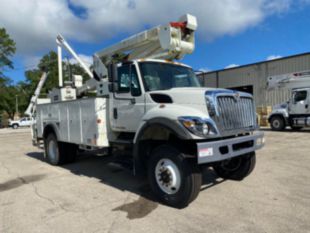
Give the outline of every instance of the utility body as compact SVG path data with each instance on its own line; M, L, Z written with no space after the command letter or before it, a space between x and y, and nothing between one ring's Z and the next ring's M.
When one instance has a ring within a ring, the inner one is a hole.
M290 92L291 98L287 102L273 106L272 112L269 116L268 119L272 129L277 131L284 130L286 126L290 126L294 130L299 130L305 127L310 127L310 71L301 71L303 72L298 72L281 75L273 76L269 77L268 80L267 86L269 90L281 88L288 89Z
M132 161L134 174L147 175L152 189L159 199L166 204L180 208L184 207L197 197L202 183L201 172L204 166L212 166L217 174L222 178L240 180L250 174L255 165L255 151L264 145L263 134L257 130L255 108L252 96L246 93L222 89L216 89L201 87L191 67L175 61L194 51L194 33L197 27L196 17L185 14L179 21L156 27L132 36L116 44L94 54L93 72L80 60L76 59L92 78L85 82L78 75L74 75L72 83L63 86L61 63L61 46L65 47L74 57L79 58L62 36L57 37L59 61L59 87L52 90L49 95L49 103L37 104L35 115L36 123L33 128L33 140L36 145L43 141L47 160L54 165L72 162L78 150L108 151L109 154L119 151L127 152ZM96 97L86 97L86 93L96 91Z

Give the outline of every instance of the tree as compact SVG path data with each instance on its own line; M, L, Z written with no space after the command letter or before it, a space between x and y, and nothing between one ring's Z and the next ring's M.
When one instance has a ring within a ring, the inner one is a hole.
M11 68L13 68L13 63L11 60L11 58L14 54L16 50L16 46L15 42L11 39L4 28L0 28L0 78L3 82L4 77L3 72L6 67Z
M43 56L38 64L38 68L31 70L27 70L25 73L26 80L20 85L32 95L38 83L43 71L44 70L48 71L48 75L47 80L44 86L41 91L42 94L45 95L53 88L58 86L58 64L57 55L54 51L50 51L50 52ZM84 81L89 78L86 72L77 64L69 64L69 66L63 62L62 64L64 69L64 81L72 80L69 73L82 75Z
M25 81L20 83L21 87L25 90L27 91L29 99L30 99L32 94L33 94L42 74L43 70L47 70L48 72L48 77L46 82L41 92L47 94L49 89L50 90L54 87L58 87L58 70L57 55L54 51L50 51L50 52L43 56L40 61L37 67L37 68L30 70L26 70L25 73L26 80Z
M0 115L2 111L6 111L8 113L9 117L13 118L15 113L15 96L17 93L17 91L13 85L12 87L11 81L9 78L4 75L4 70L7 68L12 69L13 67L13 63L11 59L11 58L14 54L16 50L16 46L14 41L9 36L4 28L0 28Z
M1 98L1 107L8 115L10 119L13 119L16 112L16 98L20 97L17 95L19 94L15 86L10 85L12 86L9 86L5 87L5 92L2 93Z
M22 98L25 99L27 103L29 102L36 88L42 74L43 70L48 71L48 75L47 80L41 91L41 97L46 97L49 91L53 88L58 87L58 67L57 52L51 51L44 55L41 59L38 65L35 69L25 71L26 80L18 84L18 89L20 94L25 96ZM67 64L64 62L62 63L64 70L63 74L64 76L64 81L68 81L71 80L70 74L78 74L83 76L84 81L90 78L89 77L82 67L77 64ZM21 113L26 110L28 104L27 104L20 106Z

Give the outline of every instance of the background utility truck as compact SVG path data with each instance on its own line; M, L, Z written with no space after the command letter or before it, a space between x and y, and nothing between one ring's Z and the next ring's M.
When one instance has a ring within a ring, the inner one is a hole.
M272 112L269 116L268 119L272 129L277 131L284 130L286 126L290 126L294 130L299 130L305 127L310 127L310 71L303 71L301 72L291 73L282 75L272 76L268 78L267 88L271 90L277 88L284 88L289 90L291 94L291 99L285 103L279 104L274 106Z
M257 131L255 108L251 94L222 89L214 89L201 87L192 69L188 66L174 61L194 51L194 33L197 27L196 18L190 15L184 15L179 21L156 27L132 36L114 45L94 54L93 72L91 72L61 36L57 36L59 67L59 88L55 88L51 91L47 100L37 99L37 94L33 98L27 114L35 115L36 122L33 129L33 138L35 145L44 142L46 160L53 165L57 165L73 161L79 149L96 151L109 148L109 152L122 151L129 151L133 162L133 174L147 174L151 188L160 200L166 204L180 208L184 207L197 197L201 186L201 171L204 166L212 166L217 174L224 178L240 180L250 174L255 165L255 151L263 146L263 134ZM63 86L62 69L62 46L69 51L92 78L84 83L80 75L75 75L72 82ZM36 93L40 90L46 74L43 74ZM95 97L87 97L86 93L96 90Z

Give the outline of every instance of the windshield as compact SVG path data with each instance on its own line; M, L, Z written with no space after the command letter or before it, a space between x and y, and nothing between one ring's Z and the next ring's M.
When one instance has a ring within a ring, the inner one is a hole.
M171 64L155 62L140 62L140 68L141 74L145 88L145 91L165 90L170 89L176 87L200 87L200 84L195 74L192 69L183 66Z

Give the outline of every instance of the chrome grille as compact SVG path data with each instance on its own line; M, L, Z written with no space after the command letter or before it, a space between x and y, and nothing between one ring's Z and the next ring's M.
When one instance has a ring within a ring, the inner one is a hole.
M232 96L217 96L217 105L218 115L217 117L222 129L223 130L227 131L251 128L256 126L256 115L254 110L254 106L252 98L242 96L237 99Z

